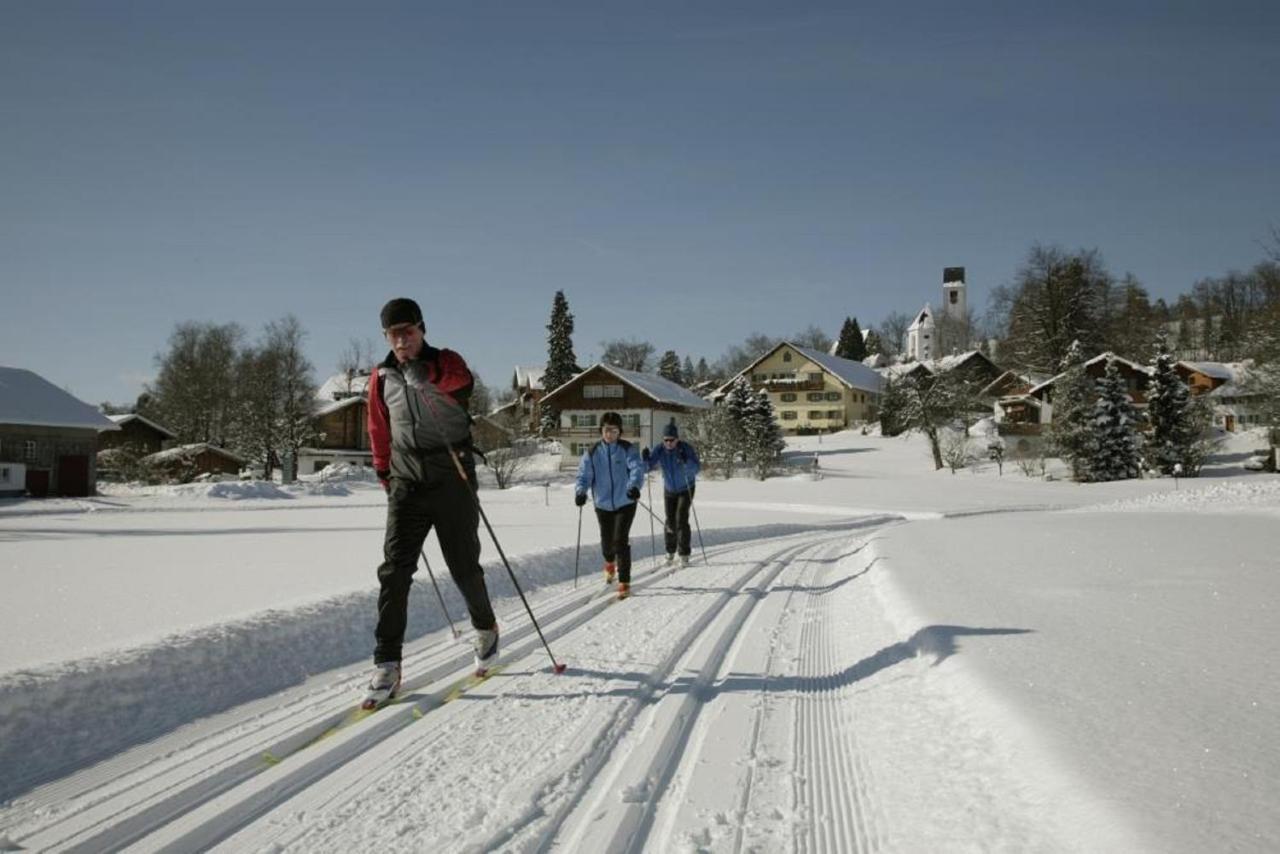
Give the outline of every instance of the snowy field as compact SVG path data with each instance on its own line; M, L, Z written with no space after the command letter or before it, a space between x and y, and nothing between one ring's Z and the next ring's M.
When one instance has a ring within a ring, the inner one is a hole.
M1236 437L1200 479L1083 484L1028 478L1014 465L935 473L922 440L849 434L792 440L787 453L799 462L819 453L822 476L700 482L696 506L707 557L680 571L655 565L644 511L633 527L635 597L616 604L599 579L598 535L589 512L582 527L581 580L574 582L577 517L567 476L547 472L510 491L482 490L482 501L565 674L557 676L488 540L483 561L503 630L503 669L483 684L458 692L470 653L454 639L424 572L412 594L404 701L344 727L367 676L385 508L379 487L362 481L112 490L91 500L0 501L0 850L451 851L1280 851L1280 672L1269 647L1280 638L1280 477L1239 468L1257 438ZM432 538L425 549L452 615L464 613Z

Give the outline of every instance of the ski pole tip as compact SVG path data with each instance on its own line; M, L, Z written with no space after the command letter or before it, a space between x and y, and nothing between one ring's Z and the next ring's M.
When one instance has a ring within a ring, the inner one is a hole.
M566 663L556 663L553 669L556 674L562 674L566 671L567 665Z

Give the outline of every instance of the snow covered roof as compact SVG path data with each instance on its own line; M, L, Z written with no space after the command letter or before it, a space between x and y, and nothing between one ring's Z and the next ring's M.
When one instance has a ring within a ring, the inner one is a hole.
M74 397L33 372L20 368L0 367L0 424L31 425L58 427L85 428L99 430L118 430L119 426L92 406Z
M1136 363L1108 351L1100 354L1088 360L1083 364L1086 368L1108 360L1113 360L1127 366L1135 372L1150 375L1152 369ZM1041 382L1029 390L1026 394L1034 394L1052 385L1064 372L1060 372L1052 377Z
M321 417L351 406L357 405L365 401L364 395L353 395L355 396L345 397L339 400L331 401L320 406L314 411L314 417Z
M223 448L207 443L196 443L176 447L151 454L143 458L144 462L151 464L182 460L194 457L206 451L229 459L242 465L246 462L243 458Z
M531 365L527 366L516 366L513 378L513 387L520 389L539 390L543 389L542 380L545 370L545 365Z
M1226 382L1237 380L1241 377L1245 369L1244 365L1240 363L1229 363L1181 360L1177 363L1203 375Z
M908 327L908 331L917 330L923 327L934 323L932 309L930 304L926 303L921 311L916 317L912 324Z
M138 421L150 427L170 439L178 437L177 435L165 427L137 413L127 413L106 416L116 424L122 426L133 421Z
M359 370L348 376L347 372L340 372L329 377L318 389L316 395L317 399L327 402L345 398L351 395L365 396L370 374Z
M784 341L775 346L748 365L744 369L717 388L713 395L717 397L722 395L738 376L748 375L753 368L783 347L788 347L811 361L849 387L879 393L883 387L883 380L877 371L859 362L833 356L818 350L798 346ZM770 380L775 383L779 380Z
M711 407L707 401L680 385L657 375L627 370L603 363L597 363L574 377L564 384L548 393L543 400L550 399L588 372L598 368L612 375L658 403L668 403L695 409L703 409Z

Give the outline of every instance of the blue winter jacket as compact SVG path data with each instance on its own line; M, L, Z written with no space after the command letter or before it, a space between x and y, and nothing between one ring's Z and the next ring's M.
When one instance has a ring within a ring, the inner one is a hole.
M596 507L611 511L635 503L625 495L629 487L640 489L644 480L645 470L638 449L630 442L620 439L612 445L601 440L584 452L580 461L576 484L576 493L584 494L591 489Z
M669 451L661 442L651 449L648 461L648 471L661 466L663 475L665 493L680 493L694 486L700 467L700 460L694 448L682 440L678 440L675 446ZM681 460L679 455L683 449L686 458Z

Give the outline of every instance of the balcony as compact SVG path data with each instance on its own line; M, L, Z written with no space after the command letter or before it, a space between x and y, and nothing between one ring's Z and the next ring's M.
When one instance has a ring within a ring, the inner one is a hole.
M821 378L814 380L806 379L772 379L760 381L753 381L752 386L757 390L762 388L771 393L796 392L825 391L825 385Z

